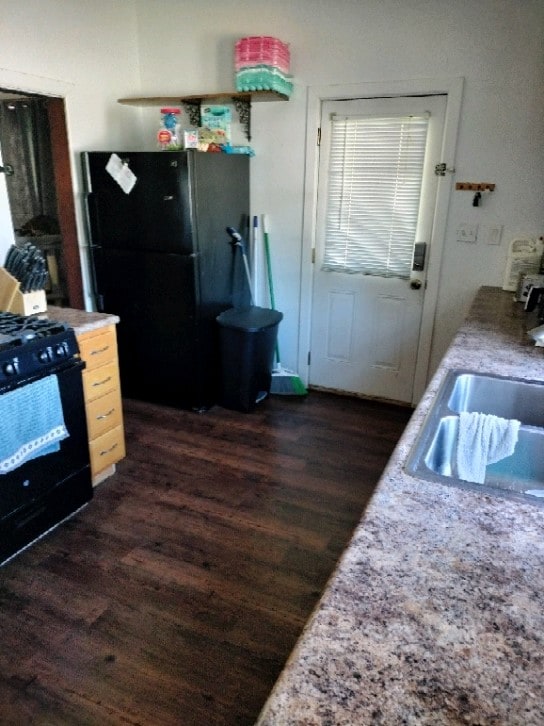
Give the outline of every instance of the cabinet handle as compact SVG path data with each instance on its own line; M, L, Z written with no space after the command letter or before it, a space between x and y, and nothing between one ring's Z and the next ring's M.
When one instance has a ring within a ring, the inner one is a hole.
M111 408L109 411L103 414L96 416L96 420L102 420L108 418L115 410L115 408Z
M99 354L101 354L107 351L110 347L111 346L107 345L106 346L100 349L96 349L91 351L90 354L91 356Z
M117 443L114 443L109 449L101 451L98 455L103 456L112 452L118 445Z
M101 381L96 382L92 384L93 387L97 387L103 385L111 380L111 376L108 376L107 378Z

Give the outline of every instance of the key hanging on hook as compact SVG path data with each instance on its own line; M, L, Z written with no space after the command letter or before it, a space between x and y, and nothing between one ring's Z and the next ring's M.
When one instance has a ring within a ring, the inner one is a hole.
M474 207L478 207L480 206L481 198L482 198L481 193L479 190L474 196L473 201L473 203L472 203Z

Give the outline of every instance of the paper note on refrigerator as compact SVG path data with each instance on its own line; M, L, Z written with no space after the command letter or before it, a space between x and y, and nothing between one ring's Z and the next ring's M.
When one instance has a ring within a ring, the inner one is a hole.
M129 194L133 188L137 180L137 178L128 166L117 154L113 153L110 157L106 166L106 170L119 185L126 194Z

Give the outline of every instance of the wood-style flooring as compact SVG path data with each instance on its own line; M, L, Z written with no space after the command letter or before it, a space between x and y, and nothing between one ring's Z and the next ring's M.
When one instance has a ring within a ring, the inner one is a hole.
M124 402L128 457L119 464L115 475L96 488L92 503L0 569L0 724L55 726L74 725L213 726L253 724L344 548L411 413L410 409L313 392L305 399L277 396L263 402L253 415L215 407L202 415L130 400Z

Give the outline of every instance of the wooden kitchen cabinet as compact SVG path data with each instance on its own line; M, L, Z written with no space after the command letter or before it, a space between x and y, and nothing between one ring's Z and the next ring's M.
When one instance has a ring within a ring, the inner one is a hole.
M126 456L118 360L115 324L77 334L81 357L87 363L83 373L83 383L88 432L92 479L95 486L109 476L114 473L116 463Z

